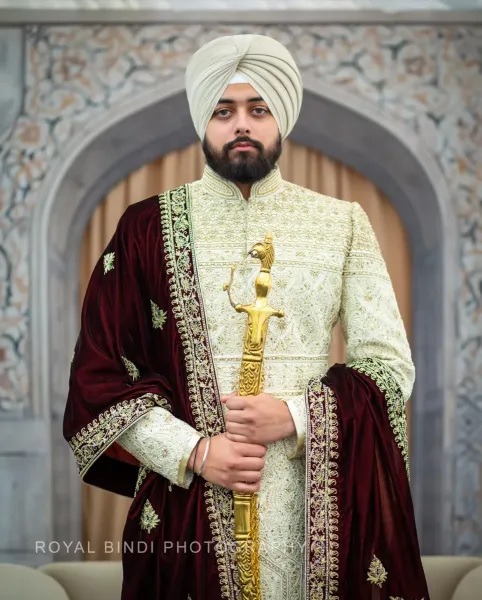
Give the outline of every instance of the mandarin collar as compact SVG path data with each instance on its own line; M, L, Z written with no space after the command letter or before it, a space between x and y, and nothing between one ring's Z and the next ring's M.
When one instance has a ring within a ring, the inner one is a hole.
M245 200L241 192L236 184L220 176L206 164L201 180L202 186L209 192L220 198L227 199L236 199ZM250 200L267 197L279 191L284 183L278 166L276 166L266 177L254 183L251 188Z

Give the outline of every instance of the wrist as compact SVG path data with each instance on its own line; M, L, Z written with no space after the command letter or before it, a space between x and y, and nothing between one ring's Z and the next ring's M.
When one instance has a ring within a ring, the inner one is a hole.
M291 414L295 427L294 433L285 440L288 445L288 458L292 459L301 457L304 454L306 438L307 419L306 414L305 397L303 393L298 396L296 396L286 399L285 401Z
M284 437L286 438L291 437L296 434L297 430L296 429L296 425L291 411L286 402L283 402L284 406L285 414L285 418Z
M200 455L200 457L202 453L202 457L200 459L199 463L196 457L195 461L196 463L195 466L195 473L199 476L203 476L204 469L209 452L211 442L211 438L204 438L204 446Z
M204 450L205 449L206 439L201 437L192 451L188 461L188 469L193 472L197 472L201 463Z

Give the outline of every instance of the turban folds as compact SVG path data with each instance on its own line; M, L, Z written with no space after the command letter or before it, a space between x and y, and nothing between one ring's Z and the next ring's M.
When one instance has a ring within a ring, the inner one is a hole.
M202 46L190 59L186 72L186 90L192 119L199 137L203 140L206 129L221 96L236 74L240 74L239 81L246 80L265 101L278 124L281 137L286 138L294 127L300 111L303 91L301 76L295 62L287 49L277 41L269 37L260 35L235 35L218 38Z

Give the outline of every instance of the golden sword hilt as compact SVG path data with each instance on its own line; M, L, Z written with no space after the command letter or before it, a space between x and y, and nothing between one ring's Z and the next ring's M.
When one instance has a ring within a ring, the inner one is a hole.
M271 233L266 236L265 241L254 245L243 262L250 257L261 261L261 268L255 280L256 297L253 303L248 305L236 304L230 294L236 266L232 266L230 281L223 287L228 293L230 303L237 312L248 314L248 319L245 332L243 353L239 381L239 396L257 395L264 390L264 376L263 361L269 318L273 316L284 317L284 312L268 306L267 298L272 286L271 268L274 261L274 250ZM234 492L234 517L237 561L242 600L261 600L260 579L258 494L245 494Z

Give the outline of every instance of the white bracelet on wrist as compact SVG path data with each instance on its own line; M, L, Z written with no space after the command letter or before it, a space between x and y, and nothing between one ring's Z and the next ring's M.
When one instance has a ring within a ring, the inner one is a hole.
M207 441L203 457L198 473L196 473L197 475L201 476L204 468L208 453L211 441L211 438L207 438Z

